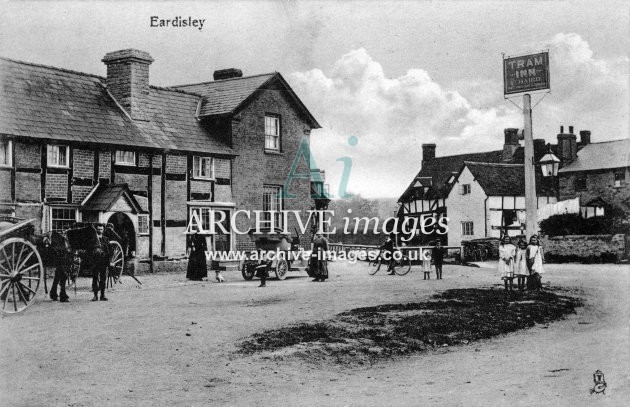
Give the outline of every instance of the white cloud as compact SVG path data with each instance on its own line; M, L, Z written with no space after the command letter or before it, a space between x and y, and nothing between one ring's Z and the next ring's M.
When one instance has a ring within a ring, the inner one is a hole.
M500 149L503 143L503 128L523 126L521 112L502 99L500 78L496 81L485 78L469 82L452 82L470 97L465 97L457 90L446 89L431 78L427 71L414 67L398 78L388 78L380 63L372 59L365 49L359 48L340 57L327 74L320 69L292 73L288 80L324 128L312 133L312 149L318 165L327 171L327 178L335 195L342 173L342 164L335 160L343 156L352 157L353 166L348 189L368 197L399 196L421 165L421 143L436 142L438 155ZM577 129L596 129L595 120L607 120L615 127L628 122L627 58L611 61L595 59L588 43L576 34L558 34L549 43L552 74L552 93L535 111L535 138L544 136L553 142L559 124L575 125ZM347 138L354 135L360 140L356 147L349 146ZM609 137L593 132L594 138L601 140Z

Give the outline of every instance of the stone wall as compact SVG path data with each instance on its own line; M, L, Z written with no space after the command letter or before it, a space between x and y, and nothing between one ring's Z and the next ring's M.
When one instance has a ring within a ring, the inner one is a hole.
M605 258L608 253L614 253L618 259L624 258L625 249L625 238L623 234L615 235L573 235L549 237L543 236L541 240L545 255L545 257L551 260L558 259L567 259L564 261L596 260L602 258L603 253Z

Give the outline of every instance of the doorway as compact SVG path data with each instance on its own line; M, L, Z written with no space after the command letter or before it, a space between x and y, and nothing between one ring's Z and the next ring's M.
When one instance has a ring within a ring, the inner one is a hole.
M130 256L136 252L136 235L134 225L128 215L122 212L116 212L108 219L107 223L111 223L115 232L122 238L126 250L125 257Z

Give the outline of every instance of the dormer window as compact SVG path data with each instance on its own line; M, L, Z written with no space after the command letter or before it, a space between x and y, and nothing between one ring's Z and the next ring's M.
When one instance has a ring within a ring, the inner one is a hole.
M70 150L69 146L65 145L47 145L47 165L50 167L60 167L69 168L69 154Z

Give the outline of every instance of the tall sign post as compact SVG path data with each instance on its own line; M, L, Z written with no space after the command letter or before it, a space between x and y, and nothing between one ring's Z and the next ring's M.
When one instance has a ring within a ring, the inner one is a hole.
M526 219L526 235L528 239L537 232L537 203L533 137L531 96L529 92L550 90L549 77L549 56L547 51L542 53L503 58L504 82L504 97L508 99L508 95L523 94L524 134L524 164Z

